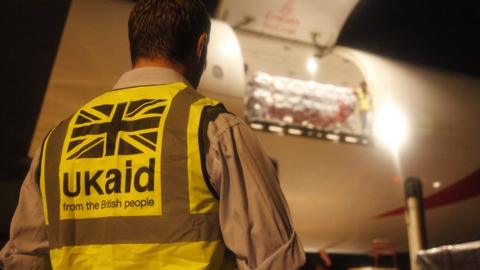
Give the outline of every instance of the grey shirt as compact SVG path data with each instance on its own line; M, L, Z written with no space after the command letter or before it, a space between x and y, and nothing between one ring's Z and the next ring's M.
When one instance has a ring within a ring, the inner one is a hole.
M236 257L238 269L297 269L304 264L305 257L303 248L293 228L288 207L280 187L273 165L250 128L236 116L226 113L222 113L208 124L207 133L206 165L211 184L219 196L219 211L220 225L224 242ZM41 196L35 174L39 161L40 151L36 151L30 169L21 188L19 202L13 218L10 230L10 239L0 252L0 267L7 269L49 269L49 246L45 228ZM148 67L131 70L124 74L113 88L117 89L146 85L164 84L187 80L171 69Z

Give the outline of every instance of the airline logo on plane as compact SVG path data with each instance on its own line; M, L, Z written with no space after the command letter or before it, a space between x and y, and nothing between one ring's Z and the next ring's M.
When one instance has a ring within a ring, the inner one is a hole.
M140 100L116 104L107 104L81 110L76 119L69 139L67 153L67 160L90 158L99 158L116 155L131 155L145 153L155 153L157 147L158 129L159 123L166 106L166 100L160 99L144 99Z

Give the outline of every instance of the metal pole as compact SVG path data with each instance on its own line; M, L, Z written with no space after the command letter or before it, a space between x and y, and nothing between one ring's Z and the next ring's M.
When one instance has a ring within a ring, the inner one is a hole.
M418 252L427 247L425 219L424 211L422 186L420 178L410 177L405 180L406 213L406 221L408 236L409 250L411 270L418 270L417 257Z

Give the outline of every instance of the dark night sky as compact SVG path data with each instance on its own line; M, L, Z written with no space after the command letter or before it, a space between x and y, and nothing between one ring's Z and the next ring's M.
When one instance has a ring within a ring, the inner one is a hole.
M470 75L480 77L480 1L453 1L399 0L360 0L358 4L347 21L338 40L338 44L356 48L399 59L424 65Z

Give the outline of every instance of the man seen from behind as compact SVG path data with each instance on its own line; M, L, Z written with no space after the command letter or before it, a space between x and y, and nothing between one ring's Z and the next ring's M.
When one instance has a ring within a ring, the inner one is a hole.
M112 90L107 92L84 105L50 132L34 156L30 170L23 183L17 208L12 221L10 239L0 253L0 266L6 269L195 269L298 269L304 262L303 248L292 226L289 211L272 164L251 130L236 116L227 112L223 105L196 92L200 79L205 68L210 29L210 18L200 0L139 0L131 12L128 25L131 55L133 69L122 75Z

